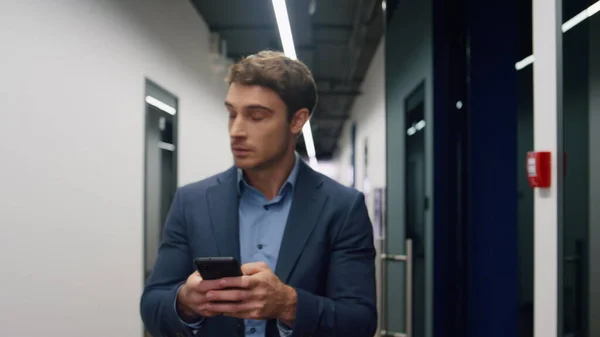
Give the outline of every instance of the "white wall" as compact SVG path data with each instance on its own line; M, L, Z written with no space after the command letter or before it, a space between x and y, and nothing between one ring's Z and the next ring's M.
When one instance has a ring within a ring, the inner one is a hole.
M179 183L183 184L212 174L230 165L225 115L222 108L225 87L222 79L210 73L208 62L208 29L188 1L137 0L133 1L39 1L3 1L1 5L0 38L2 49L0 56L0 99L2 103L0 191L0 266L0 335L15 337L45 336L134 337L143 335L137 307L143 284L142 238L144 145L144 77L148 77L180 97Z
M385 155L386 147L385 119L384 44L382 40L373 58L361 87L362 94L355 99L350 116L350 120L356 122L356 179L355 186L360 190L364 191L364 178L366 173L372 188L385 187ZM346 185L351 185L351 175L350 171L351 159L351 141L350 136L351 122L346 122L338 144L339 150L335 157L338 167L337 180ZM368 167L366 172L364 161L364 151L365 141L368 141ZM372 207L371 200L367 200L370 211Z
M311 163L306 159L306 163L310 165L313 169L326 176L337 181L339 177L339 167L337 161L333 160L319 160L316 165Z

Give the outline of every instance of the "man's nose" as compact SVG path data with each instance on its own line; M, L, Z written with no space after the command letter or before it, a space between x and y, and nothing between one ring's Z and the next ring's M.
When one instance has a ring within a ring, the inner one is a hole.
M230 130L230 136L233 138L245 137L246 135L246 126L243 117L238 115L231 121Z

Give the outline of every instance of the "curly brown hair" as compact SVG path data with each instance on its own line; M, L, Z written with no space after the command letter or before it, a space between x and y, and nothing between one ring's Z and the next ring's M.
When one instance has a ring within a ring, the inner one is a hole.
M270 89L276 92L281 98L287 107L288 119L291 120L294 113L301 109L306 108L311 116L315 108L318 100L317 87L312 74L308 67L300 61L291 59L280 52L266 50L246 57L230 67L226 80L229 84L236 83L246 85L259 85Z

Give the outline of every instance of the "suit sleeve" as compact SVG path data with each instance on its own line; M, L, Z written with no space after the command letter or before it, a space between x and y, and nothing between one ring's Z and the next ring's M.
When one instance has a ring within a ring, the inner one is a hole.
M190 336L195 335L192 327L184 323L179 317L174 307L179 288L193 271L187 238L184 211L184 199L180 188L176 194L166 219L162 239L155 264L142 294L140 306L141 317L148 331L154 336L172 336L177 335Z
M374 246L373 229L367 211L363 194L359 193L346 217L333 242L327 285L327 297L321 297L300 289L296 289L297 295L296 320L293 329L292 337L309 335L320 336L338 336L371 337L375 335L377 324L375 262L376 251Z

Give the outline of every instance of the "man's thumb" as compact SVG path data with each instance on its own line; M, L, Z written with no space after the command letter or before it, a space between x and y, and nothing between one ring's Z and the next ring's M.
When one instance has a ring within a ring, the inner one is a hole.
M248 263L241 266L242 272L245 275L253 275L262 271L269 270L269 268L267 264L263 262L251 262L253 263Z

